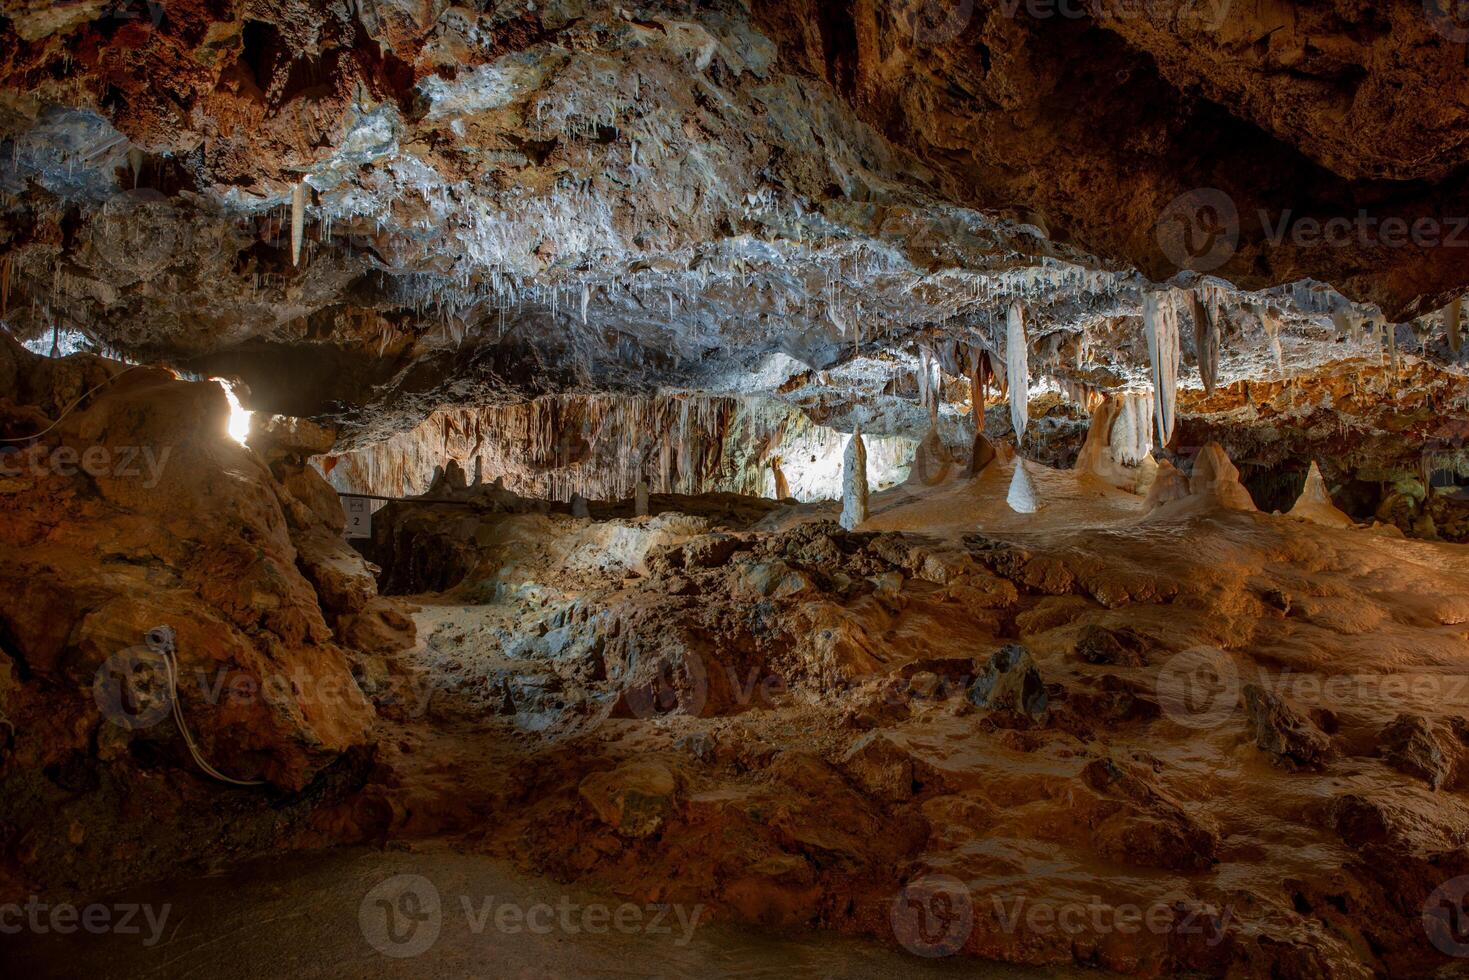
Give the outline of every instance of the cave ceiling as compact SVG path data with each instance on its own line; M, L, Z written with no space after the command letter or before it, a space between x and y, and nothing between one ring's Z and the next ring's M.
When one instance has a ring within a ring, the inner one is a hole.
M195 373L240 377L255 409L333 420L358 433L411 426L435 408L568 392L777 391L803 379L836 403L880 399L923 349L959 375L977 349L1003 350L1008 306L1024 305L1033 375L1110 391L1146 378L1141 297L1167 285L1195 289L1224 321L1221 380L1259 377L1391 348L1457 371L1440 312L1469 284L1469 33L1429 3L1039 2L682 3L202 2L3 0L0 4L0 281L8 328L42 350L56 338Z

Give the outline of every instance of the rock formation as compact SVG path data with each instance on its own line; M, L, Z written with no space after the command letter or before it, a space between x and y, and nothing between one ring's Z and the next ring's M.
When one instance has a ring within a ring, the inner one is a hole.
M1024 311L1019 303L1012 303L1007 314L1007 338L1006 342L1007 382L1010 394L1010 411L1017 447L1023 445L1025 432L1028 422L1029 398L1029 380L1028 353Z
M1316 462L1312 460L1302 492L1289 512L1289 516L1311 521L1320 524L1337 527L1351 527L1354 523L1350 517L1335 507L1327 490Z
M1039 508L1038 495L1034 484L1027 470L1024 458L1016 455L1014 462L1013 472L1006 500L1011 510L1023 514L1035 513Z
M860 426L854 430L843 456L843 478L842 509L839 524L848 531L855 530L867 518L868 503L867 457Z

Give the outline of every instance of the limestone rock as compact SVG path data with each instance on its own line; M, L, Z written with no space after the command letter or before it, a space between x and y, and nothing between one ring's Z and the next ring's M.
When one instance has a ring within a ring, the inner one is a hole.
M1290 769L1307 769L1320 768L1330 749L1330 738L1287 700L1254 684L1246 684L1243 690L1247 730L1258 747L1270 755L1275 763Z
M1431 789L1438 790L1448 782L1452 771L1452 759L1446 755L1438 737L1429 721L1422 716L1401 712L1382 732L1379 738L1380 747L1384 758L1394 769L1423 779Z
M1040 675L1028 651L1021 645L1011 643L993 654L970 687L968 693L969 700L977 706L991 710L1011 711L1037 723L1044 722L1048 712L1048 696Z
M636 838L648 837L657 832L673 814L676 806L676 779L666 765L655 760L631 760L610 771L592 773L584 778L578 788L579 795L597 818L621 835Z

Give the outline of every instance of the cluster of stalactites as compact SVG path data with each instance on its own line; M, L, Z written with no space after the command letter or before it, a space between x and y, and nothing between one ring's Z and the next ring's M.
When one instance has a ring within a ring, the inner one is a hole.
M1115 398L1118 404L1117 414L1111 430L1109 443L1114 461L1126 466L1138 466L1149 456L1153 448L1152 436L1155 413L1152 393L1144 391L1120 392Z

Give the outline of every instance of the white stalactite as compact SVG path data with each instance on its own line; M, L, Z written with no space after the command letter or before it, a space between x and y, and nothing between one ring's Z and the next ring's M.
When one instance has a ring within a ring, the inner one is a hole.
M1007 343L1006 356L1012 424L1015 432L1017 446L1022 445L1028 421L1029 379L1027 343L1023 311L1019 303L1013 303L1008 311L1007 322Z
M1027 514L1034 513L1038 510L1038 499L1035 486L1026 468L1025 461L1022 457L1016 456L1012 479L1007 496L1007 503L1014 512Z
M291 204L291 245L293 266L298 266L299 262L304 231L304 221L306 190L306 182L299 182L293 188Z
M843 508L839 520L840 526L849 531L854 530L867 519L869 491L867 477L867 460L865 444L858 425L846 447L843 460Z
M1177 390L1177 370L1179 358L1179 337L1177 304L1171 294L1150 292L1144 295L1144 325L1152 368L1152 377L1154 388L1154 410L1159 446L1166 446L1173 435Z

